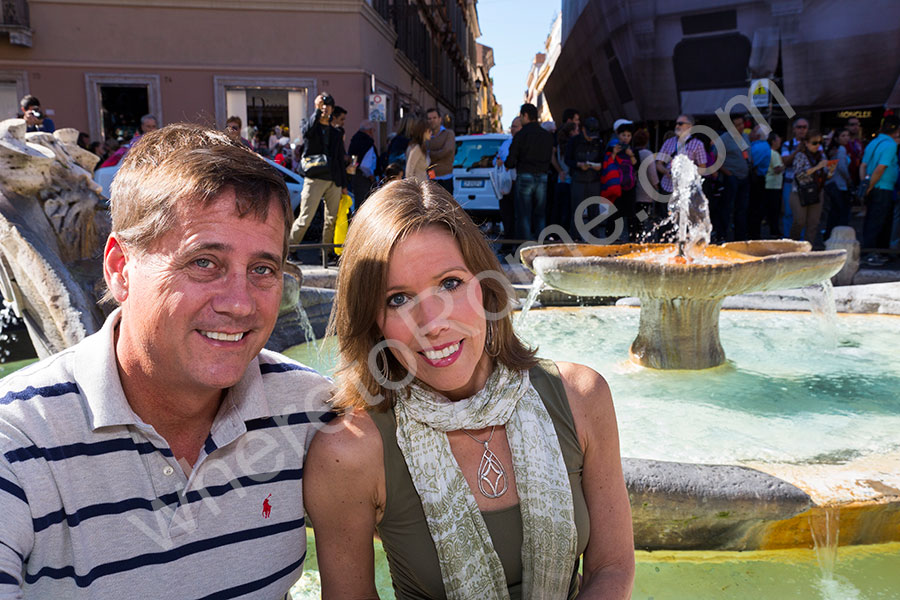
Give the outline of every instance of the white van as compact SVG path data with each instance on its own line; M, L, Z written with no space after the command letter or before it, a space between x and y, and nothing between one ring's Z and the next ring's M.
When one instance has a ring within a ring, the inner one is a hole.
M467 135L456 137L456 150L453 173L454 179L454 196L458 203L473 217L498 222L500 222L499 201L491 181L491 174L494 170L495 160L499 148L510 135L503 133Z

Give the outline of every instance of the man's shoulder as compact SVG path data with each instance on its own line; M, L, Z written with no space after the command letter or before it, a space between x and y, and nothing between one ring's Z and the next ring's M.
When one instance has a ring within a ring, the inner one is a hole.
M263 349L258 356L259 369L263 379L269 401L277 403L282 401L294 404L300 401L310 407L320 408L330 400L333 386L331 379L323 375L313 368L303 364L285 355L269 350Z

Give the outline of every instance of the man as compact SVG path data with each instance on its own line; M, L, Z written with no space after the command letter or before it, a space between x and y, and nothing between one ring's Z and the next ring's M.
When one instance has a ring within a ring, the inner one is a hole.
M769 170L771 159L771 147L768 137L769 129L758 124L753 130L750 137L751 141L750 150L750 202L748 212L748 239L761 239L761 226L762 220L766 213L766 175ZM770 222L770 229L774 229Z
M99 332L68 349L2 380L0 392L0 598L119 599L129 597L283 598L302 572L306 537L302 496L302 462L316 427L330 420L324 404L330 385L318 374L263 347L274 327L282 294L282 270L290 212L288 193L277 171L220 132L181 123L146 135L124 161L111 190L112 231L106 244L102 267L109 297L119 304Z
M553 150L553 135L542 127L539 121L536 106L527 102L521 106L519 115L523 128L513 137L505 163L507 169L516 169L515 217L517 239L536 240L546 224L547 173L550 167Z
M105 160L100 167L106 167L118 165L120 161L124 158L133 146L141 139L142 135L155 131L159 128L158 121L154 115L150 114L146 114L141 118L138 130L128 143L124 144Z
M748 216L750 183L749 179L750 171L748 157L749 138L744 132L744 113L733 112L730 118L740 138L736 140L727 129L720 135L725 150L724 161L718 172L723 176L724 192L722 203L712 214L716 217L713 221L713 233L719 241L743 241L748 239Z
M861 185L866 185L867 207L863 229L862 244L864 248L885 248L889 246L895 198L894 187L898 179L898 143L900 143L900 118L892 115L884 118L879 135L869 142L863 155L860 171ZM865 258L866 265L882 266L888 260L882 254L872 253Z
M305 123L302 132L304 143L303 160L309 164L304 171L304 182L299 213L291 228L290 240L293 245L301 243L323 198L325 203L322 243L332 245L334 238L334 227L342 194L347 193L347 177L345 168L343 143L339 132L330 125L335 103L333 97L326 93L316 99L316 111L310 120ZM336 262L336 256L332 251L329 255L329 261Z
M431 138L424 144L428 155L429 174L434 173L433 179L448 191L452 196L453 192L453 166L456 148L454 133L443 126L440 112L435 108L431 108L426 111L426 116L431 133Z
M503 195L499 202L499 206L504 232L504 237L512 239L516 236L515 205L516 173L516 169L508 169L512 182L512 186L509 193ZM509 148L515 136L522 128L522 122L521 118L517 116L511 121L509 132L511 136L503 141L498 150L496 161L496 166L503 166L509 155ZM504 251L512 248L503 248Z
M239 116L229 116L226 123L225 133L231 140L244 145L249 148L252 148L249 140L241 136L242 120Z
M26 122L26 132L42 132L53 133L55 130L55 125L52 119L48 118L41 107L40 101L34 96L29 94L24 96L20 101L20 108L21 116Z
M809 125L807 120L803 118L797 118L793 124L793 138L782 145L782 161L785 169L783 173L784 186L783 192L784 219L782 232L789 232L793 219L793 215L790 203L790 198L794 174L792 166L794 159L798 153L802 151L809 129Z
M605 150L600 135L600 128L599 121L594 117L588 117L581 128L579 134L570 139L565 150L565 161L568 166L572 180L571 187L571 205L576 212L573 216L574 226L583 237L588 233L578 229L581 215L577 213L577 209L585 199L601 196L601 171ZM588 207L588 220L592 221L599 216L599 205L591 203ZM595 231L600 232L599 226Z
M850 163L848 168L853 184L858 185L860 181L859 176L859 167L862 161L863 149L861 126L859 118L852 117L847 120L846 127L850 134L850 139L847 148Z
M704 143L691 134L696 121L692 115L682 114L677 117L675 125L675 135L664 142L658 154L673 158L680 154L685 154L699 168L705 168L707 161L707 152ZM660 160L656 162L657 171L662 176L660 182L661 192L661 200L655 204L658 218L665 218L668 214L669 206L668 201L661 201L673 192L673 183L671 177L671 159L665 162ZM662 240L671 233L671 227L663 226L657 230ZM699 218L699 213L692 211L691 219Z
M363 120L360 124L358 130L351 139L348 152L356 168L351 177L350 181L357 211L367 198L374 182L374 177L378 159L374 141L375 131L375 123L369 120Z

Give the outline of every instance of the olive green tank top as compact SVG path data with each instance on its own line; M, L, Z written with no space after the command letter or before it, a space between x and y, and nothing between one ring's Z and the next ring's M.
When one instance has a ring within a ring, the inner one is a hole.
M383 518L376 528L385 548L397 600L427 599L442 600L446 598L436 550L428 528L424 512L396 438L396 422L393 410L382 413L369 413L381 434L384 450L385 480L386 497ZM552 361L543 360L530 371L531 382L541 398L553 422L567 469L572 490L577 534L577 557L581 556L587 546L590 526L587 507L582 487L583 456L563 384L556 366ZM521 552L523 541L521 512L518 504L502 510L481 512L504 570L511 600L521 600L522 565ZM579 558L575 560L568 598L577 596Z

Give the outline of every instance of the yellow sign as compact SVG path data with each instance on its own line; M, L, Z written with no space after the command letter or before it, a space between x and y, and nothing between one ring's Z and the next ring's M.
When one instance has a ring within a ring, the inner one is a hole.
M753 105L757 107L768 107L770 102L769 87L769 79L759 79L752 82L751 87L751 94Z
M837 113L838 118L852 118L850 117L861 119L868 118L872 117L872 110L845 110Z

